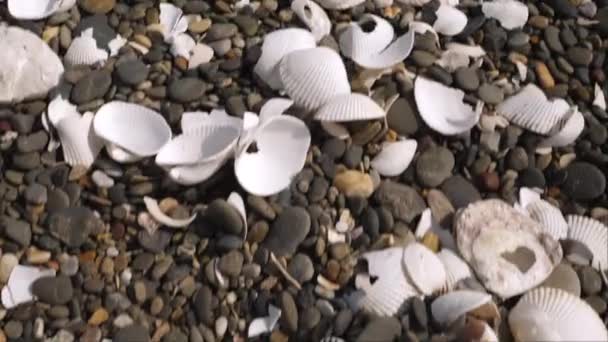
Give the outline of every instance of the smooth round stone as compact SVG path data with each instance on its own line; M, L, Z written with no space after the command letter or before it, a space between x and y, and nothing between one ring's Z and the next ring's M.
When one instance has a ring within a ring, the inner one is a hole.
M381 341L393 341L401 336L402 328L399 320L393 317L384 317L380 318L376 318L370 321L359 335L355 341L358 342Z
M246 15L238 15L232 19L236 24L245 35L250 36L254 36L257 32L259 27L259 23L258 19L254 16Z
M201 80L197 78L192 78L189 77L180 79L171 82L168 88L168 92L169 98L177 102L181 103L185 103L194 101L202 97L205 92L206 88L206 84Z
M37 279L32 285L31 290L34 295L41 301L53 305L62 305L67 303L73 299L72 297L74 292L70 278L62 275L55 277L45 277Z
M18 321L12 320L7 322L4 326L4 332L9 339L16 339L20 337L23 333L23 324Z
M241 272L243 264L244 258L241 252L237 251L238 250L234 250L226 254L221 257L218 264L218 267L222 273L228 276L234 277L238 276Z
M519 173L518 181L521 186L529 187L533 187L544 188L546 184L546 181L544 175L541 170L534 168L527 168Z
M551 287L561 289L571 293L577 297L580 297L581 293L581 284L578 276L574 270L568 263L562 263L557 265L547 279L543 282L541 286Z
M480 82L479 78L477 74L477 69L468 67L461 67L456 70L454 74L454 78L457 86L466 91L472 91L476 90L479 86Z
M17 243L23 247L29 246L31 242L32 234L30 224L24 221L11 218L5 216L0 223L0 227L2 227L4 234L11 240Z
M501 89L494 85L487 83L483 83L478 90L478 95L481 100L488 104L496 105L500 103L504 100L504 95Z
M425 303L419 298L415 296L412 300L411 305L411 310L413 315L420 327L426 329L428 324L428 316Z
M414 50L411 55L410 57L417 66L422 67L428 67L432 65L437 59L437 57L432 53L426 51L420 50Z
M585 300L597 313L601 315L605 313L608 307L608 303L602 298L598 296L592 296L585 298Z
M119 329L114 335L112 342L133 342L135 341L140 342L149 342L150 338L149 334L147 330L144 326L140 325L132 325Z
M587 246L580 242L575 240L565 239L560 241L562 245L563 252L564 258L573 264L578 265L589 265L594 256Z
M437 146L433 146L424 151L418 158L416 164L416 174L418 179L424 186L431 187L435 187L439 185L449 177L455 164L455 160L451 151L445 147Z
M48 199L47 189L46 187L36 183L33 183L28 186L25 191L24 196L27 202L31 204L41 205L46 203Z
M116 4L116 0L80 0L79 3L80 7L86 11L93 14L104 14L109 12L113 9Z
M235 35L238 31L238 26L234 24L230 23L213 23L207 32L206 41L215 41L223 39L230 38Z
M416 113L414 108L406 98L398 98L390 108L387 114L387 118L388 126L400 135L411 135L416 133L419 127L418 121L416 117Z
M315 177L311 184L310 188L308 192L308 198L311 203L319 202L324 199L330 186L329 182L325 178L321 177Z
M48 142L48 134L44 131L39 131L29 135L23 136L19 136L17 140L17 150L22 153L35 152L39 152L44 149Z
M269 250L278 256L293 255L299 245L306 237L310 231L311 223L311 219L309 214L304 208L298 207L285 207L274 222L263 244Z
M528 168L528 163L529 161L527 153L524 148L520 147L515 147L508 153L507 158L507 166L511 169L516 171L520 171Z
M560 35L560 31L557 27L553 26L548 26L544 31L544 40L548 47L553 51L560 54L564 54L565 50L561 42L559 35Z
M4 253L0 259L0 283L6 284L14 267L19 264L19 260L16 255L9 253Z
M144 63L137 59L125 61L117 65L115 70L119 80L128 85L133 86L138 84L142 82L147 79L149 71L147 66Z
M54 213L50 218L48 226L51 234L52 235L70 247L78 247L85 242L90 233L103 231L104 223L90 209L82 207L71 207Z
M314 266L312 260L306 254L298 253L291 259L288 265L287 270L291 276L299 282L303 283L311 280L314 275Z
M304 309L301 319L302 325L301 329L305 330L309 330L312 329L317 326L321 319L321 315L320 310L313 306L311 306Z
M593 59L593 51L589 49L577 46L569 48L566 56L569 62L570 62L575 66L588 66Z
M584 266L579 272L579 274L582 290L585 295L593 295L597 294L601 291L603 282L600 275L596 270L589 266Z
M562 186L562 190L570 197L575 200L590 200L600 196L605 192L606 186L606 178L603 172L596 166L587 162L574 162L566 168L567 177L565 182Z
M410 223L424 211L426 207L424 200L415 189L409 186L391 181L384 180L381 183L374 195L374 199L382 206L388 209L392 214L394 218Z
M321 148L322 153L334 159L340 159L344 154L346 149L346 145L344 141L340 139L334 138L328 140L324 142L323 146Z
M71 99L75 104L80 105L93 101L93 100L102 98L109 89L112 83L112 77L110 71L103 69L96 71L92 71L80 79L74 86L71 93Z
M205 213L205 215L213 225L227 233L237 235L241 233L243 229L244 223L242 218L238 211L229 203L222 199L215 199L208 207Z
M358 145L352 144L347 148L343 158L343 161L346 166L351 169L354 169L358 167L362 160L364 151L362 147Z
M477 188L466 179L458 174L447 179L441 186L441 190L449 200L453 207L457 209L465 207L469 204L476 201L481 200L481 196Z
M288 331L292 332L296 332L298 329L298 310L294 300L291 294L287 291L283 291L280 295L280 304L282 312L281 320L282 324Z

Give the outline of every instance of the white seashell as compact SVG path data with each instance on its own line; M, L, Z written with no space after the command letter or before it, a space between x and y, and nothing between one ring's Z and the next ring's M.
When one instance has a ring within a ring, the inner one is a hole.
M350 134L347 128L343 125L339 123L335 122L325 121L321 121L320 123L323 130L331 136L340 139L344 140L349 138Z
M184 134L195 132L201 128L204 125L208 124L210 117L209 113L205 112L184 112L181 117L180 126L181 129Z
M520 341L604 341L608 340L608 332L602 320L591 306L579 298L561 289L542 287L532 290L523 296L509 314L508 321L515 340Z
M555 240L566 239L568 232L568 225L560 210L545 200L540 199L527 205L525 208L528 212L531 218L538 222L543 226L545 233L550 234Z
M143 157L155 155L171 138L171 129L163 117L158 113L146 107L140 105L118 101L114 101L105 104L98 111L94 120L94 128L97 135L107 141L118 146L127 151Z
M103 147L103 142L95 133L93 129L93 115L90 111L82 115L70 115L60 120L55 126L59 136L62 146L64 159L68 165L73 166L80 165L89 168L93 163Z
M203 64L210 62L214 55L214 50L206 44L198 43L193 48L190 52L189 62L188 69L194 69Z
M256 318L251 322L248 328L248 338L254 338L258 336L263 334L272 332L275 326L278 322L280 318L282 313L280 309L272 305L269 305L268 311L270 315L266 317Z
M589 248L593 255L592 266L599 271L603 271L608 269L608 255L606 246L608 246L608 227L600 222L594 219L582 216L574 215L570 215L566 217L569 227L568 234L568 238L582 243Z
M186 33L182 33L174 36L170 39L171 46L170 49L171 54L176 57L181 57L189 59L191 55L191 51L193 50L196 45L196 43L190 35Z
M427 232L431 232L435 234L439 239L442 248L456 249L456 243L450 231L442 228L436 221L433 217L432 212L430 208L426 208L422 213L416 228L415 236L418 240L423 239Z
M524 215L503 201L493 199L480 201L471 204L458 215L455 221L455 227L458 249L464 260L468 262L477 275L479 279L488 290L503 298L508 298L524 292L538 285L548 277L554 268L562 260L562 249L558 242L547 234L543 234L543 228L541 224ZM519 265L509 257L521 260Z
M491 295L482 292L466 290L458 290L443 295L434 300L431 305L431 312L434 319L443 326L448 326L460 317L477 308L492 301Z
M76 0L59 0L60 3L56 11L56 13L64 12L69 10L76 5Z
M426 124L434 130L445 135L453 135L462 133L468 131L478 122L480 115L480 111L474 109L470 106L463 103L464 92L458 89L448 87L442 84L419 76L415 82L414 93L417 106L420 114Z
M113 57L117 55L118 55L119 51L123 46L127 44L128 41L120 35L115 35L117 36L108 43L108 48L110 51L109 57Z
M382 18L369 14L363 16L359 22L353 23L341 34L339 42L342 53L346 56L350 58L361 67L372 69L383 69L391 67L407 58L413 49L414 39L414 31L411 30L393 42L394 32L391 24ZM374 26L368 33L364 28L367 26Z
M291 8L298 17L311 31L317 43L318 42L332 31L331 30L332 24L329 18L321 6L311 0L294 0L291 4Z
M219 159L193 165L186 165L173 167L168 170L168 177L178 184L187 185L191 185L203 182L212 176L226 163L227 159Z
M162 32L166 43L170 43L171 38L176 36L187 31L188 23L187 17L183 16L183 11L178 7L170 3L160 3L160 23L162 26L163 31Z
M254 72L273 89L278 90L283 88L280 77L279 70L279 64L283 57L294 51L312 48L316 47L315 37L309 31L298 28L288 28L271 32L264 36L264 41L262 45L262 52L260 57L254 67Z
M603 90L600 85L596 83L594 87L594 98L593 105L596 106L601 109L606 110L606 103L605 96Z
M515 0L496 0L492 1L484 1L482 4L482 11L485 17L490 18L495 18L500 22L501 26L508 30L510 30L523 27L528 22L528 8L526 4Z
M453 36L459 34L465 27L467 23L467 16L462 12L456 8L448 5L440 5L438 9L435 14L437 18L433 25L434 30L439 33L449 36Z
M337 10L341 10L351 8L356 6L364 2L364 0L320 0L316 1L318 2L320 6L326 9Z
M519 78L523 81L526 80L527 76L527 65L520 61L515 61L515 63L518 73Z
M39 278L50 276L55 276L55 269L41 269L36 267L17 265L11 270L7 285L1 290L1 296L2 304L5 309L11 309L21 304L29 302L33 300L34 296L31 291L31 285Z
M2 65L0 69L0 103L20 102L27 99L45 96L50 90L58 85L64 71L62 62L53 50L35 34L19 27L0 25L0 40L3 44L0 54ZM22 4L26 1L14 1Z
M12 17L22 20L36 20L48 17L57 12L61 4L61 0L8 0L7 8Z
M541 200L541 194L543 190L536 188L532 188L522 187L521 189L520 187L519 198L519 203L518 203L521 208L525 210L526 207L532 203L536 201Z
M159 150L155 160L157 164L162 166L177 165L190 165L205 162L212 160L225 158L233 152L241 132L241 126L222 125L211 123L199 128L198 130L179 135L174 138L166 144Z
M147 210L152 217L157 221L168 227L177 228L185 227L194 221L197 215L195 214L187 219L175 219L169 216L162 212L160 208L156 199L146 196L145 195L143 199Z
M569 145L575 141L583 131L585 125L585 121L583 115L578 111L576 105L570 110L574 112L565 123L563 127L555 134L541 141L538 146L539 148L548 147L561 147Z
M379 119L386 117L386 112L373 100L368 96L357 93L349 93L351 94L337 95L324 104L320 108L315 114L314 119L322 121L344 122Z
M293 105L293 101L289 99L283 98L272 98L265 103L260 110L259 117L259 121L263 123L275 117L282 115L288 109Z
M122 163L130 163L138 161L145 157L130 152L114 144L106 142L105 147L106 147L106 151L110 157L115 161Z
M497 335L495 331L489 326L487 322L483 322L484 327L484 331L482 336L480 338L480 342L499 342L498 336Z
M244 200L240 194L236 192L232 192L227 199L227 202L237 210L241 216L242 220L243 218L244 228L243 239L245 240L247 236L248 232L248 228L247 217Z
M387 177L397 176L406 170L412 161L414 157L417 147L417 141L412 139L394 142L386 142L383 144L381 152L372 159L371 166L381 175Z
M403 262L408 276L419 291L426 295L430 295L442 288L446 282L446 272L442 263L435 253L422 244L416 242L406 246L403 255Z
M77 110L77 107L69 102L69 101L64 99L60 96L56 96L53 100L50 101L48 106L47 111L48 122L53 126L55 126L64 118L77 115L80 116L80 114ZM46 128L47 132L49 130L47 126Z
M266 196L277 193L288 187L292 179L304 166L311 139L310 133L305 123L295 117L282 115L267 121L258 128L252 141L245 146L243 151L236 157L234 167L237 179L243 188L250 193L259 196ZM257 152L248 151L255 141Z
M536 133L543 134L548 134L560 127L562 122L568 119L567 115L570 111L570 105L563 99L548 100L543 91L534 84L528 84L515 95L510 97L497 106L496 112L504 116L511 122Z
M472 271L466 262L459 257L455 252L449 249L444 248L436 254L443 264L446 272L446 281L445 285L444 290L448 291L452 291L456 286L459 281L469 278L473 277Z
M108 52L103 49L99 49L95 40L92 35L92 28L90 28L81 33L83 34L73 40L65 54L64 59L67 65L90 65L103 64L108 58Z
M313 111L320 107L336 96L350 94L350 86L343 61L335 51L326 47L320 47L316 48L293 51L282 59L279 67L281 80L286 92L296 105L300 106L308 110Z

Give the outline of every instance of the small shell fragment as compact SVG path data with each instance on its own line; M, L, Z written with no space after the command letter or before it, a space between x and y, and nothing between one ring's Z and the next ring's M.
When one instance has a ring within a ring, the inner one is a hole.
M441 289L446 282L446 272L443 264L436 254L422 244L416 242L406 246L403 255L403 263L409 278L420 292L426 295L430 295Z
M48 276L55 276L55 269L42 269L35 267L16 265L10 274L7 285L2 288L1 295L2 304L5 309L10 309L33 300L34 296L31 291L31 286L37 279Z
M598 84L596 83L594 87L594 98L593 105L601 109L606 110L606 102L604 93L602 87Z
M351 8L356 6L364 2L364 0L318 0L319 6L320 4L323 8L332 10L335 9L339 9L339 10Z
M413 160L417 147L417 141L412 139L394 142L387 142L383 143L381 152L372 159L371 166L381 175L387 177L397 176L406 170Z
M255 318L250 324L248 328L248 338L254 338L260 335L273 331L275 326L278 322L280 318L282 313L280 309L270 304L268 310L269 315L265 317Z
M447 326L456 321L461 316L487 303L492 301L491 295L482 292L466 290L457 290L441 296L434 300L431 305L431 311L434 319L443 326Z
M330 34L332 25L331 21L321 6L311 0L294 0L291 4L291 8L301 21L307 25L315 38L315 41L318 42L327 35Z
M60 120L55 126L60 139L63 151L63 155L65 160L68 165L73 166L80 165L88 169L93 163L103 147L103 142L95 133L93 129L93 115L90 111L82 115L71 115Z
M170 43L173 38L178 35L183 33L187 31L188 25L188 21L187 17L183 16L183 11L178 7L170 3L163 2L159 4L160 10L160 23L162 27L162 31L165 41L166 42Z
M442 262L446 271L446 282L444 290L449 292L453 290L456 286L458 282L474 276L470 268L466 262L456 254L456 252L449 249L443 248L437 255Z
M459 34L465 27L468 21L467 17L463 12L452 6L441 4L435 14L437 18L433 25L434 30L439 33L449 36L453 36Z
M528 22L528 8L526 4L516 0L494 0L492 1L484 1L482 4L482 11L486 18L495 18L500 22L501 26L508 30L510 30L523 27Z
M152 217L157 221L168 227L175 228L179 228L188 226L189 224L193 222L197 215L195 214L189 218L185 219L175 219L163 213L158 204L158 201L150 197L146 196L143 198L146 208Z

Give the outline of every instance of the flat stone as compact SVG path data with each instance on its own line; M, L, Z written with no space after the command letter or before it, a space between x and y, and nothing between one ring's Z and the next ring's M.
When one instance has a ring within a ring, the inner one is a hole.
M53 305L62 305L67 303L73 299L73 293L74 293L71 280L67 277L62 275L57 276L52 276L39 278L32 284L31 291L40 301Z
M230 38L235 35L238 31L237 25L230 23L213 23L207 32L206 39L208 41L215 41L223 39Z
M581 288L583 293L588 296L597 294L601 291L603 282L599 273L594 269L590 266L584 266L579 272L579 276L581 284Z
M132 86L137 85L147 79L149 71L147 66L141 61L137 59L125 61L117 65L115 71L117 75L119 80L128 85Z
M254 36L258 32L259 24L258 20L255 16L245 15L237 15L233 20L243 33L248 36Z
M147 251L153 253L160 253L164 251L166 247L171 243L172 233L159 229L151 235L146 230L142 230L137 234L139 244Z
M48 223L49 230L53 236L63 242L70 247L78 247L85 242L89 234L94 233L99 233L103 230L104 224L90 209L82 207L75 207L58 211L51 216Z
M453 206L457 209L465 207L469 204L476 201L481 200L481 196L478 190L466 179L459 175L455 175L447 179L441 186L441 190L450 201Z
M220 258L218 266L220 271L227 276L234 277L238 276L241 272L243 264L244 259L243 255L240 251L234 250L224 255Z
M562 263L557 265L547 279L545 279L541 286L545 286L550 287L561 289L569 292L579 298L581 294L581 285L578 276L574 270L568 263Z
M25 198L28 203L36 205L42 205L47 203L48 197L47 188L37 183L33 183L28 186L25 190L24 195Z
M23 247L27 247L31 244L32 233L30 225L26 222L8 217L3 217L0 221L2 228L3 232L8 238L17 243Z
M410 223L423 212L426 207L426 204L423 199L414 188L406 185L394 182L389 180L384 180L380 185L374 195L374 199L381 205L389 209L395 218Z
M205 217L217 228L229 234L233 234L238 235L242 232L244 225L243 219L237 210L229 203L222 199L217 199L210 203L205 213Z
M565 182L562 186L562 190L570 197L575 200L590 200L600 196L603 194L606 188L606 178L603 172L596 166L587 162L575 162L566 167L567 178Z
M349 168L354 169L358 167L362 160L364 152L362 147L361 146L352 144L347 148L345 153L343 159L344 164Z
M48 135L45 131L41 130L32 134L23 136L19 136L16 142L18 151L23 153L34 152L39 152L43 150L46 146L48 142Z
M427 149L417 158L416 167L416 175L421 184L428 187L435 187L441 184L446 179L451 176L452 169L454 168L455 162L454 156L450 150L444 147L438 146L434 146Z
M483 83L479 88L477 93L480 99L486 103L492 105L496 105L500 103L504 100L504 94L502 90L497 86L487 83Z
M135 324L133 325L127 326L118 330L114 335L112 342L147 342L151 341L148 331L144 326Z
M291 294L287 291L283 291L280 296L280 304L282 312L281 321L285 328L289 331L293 333L298 331L298 310L296 306L295 302Z
M73 88L71 94L71 99L75 104L79 105L87 103L93 100L102 98L109 89L112 83L112 79L110 71L103 69L100 70L92 71L78 81Z
M410 57L418 67L428 67L432 65L438 58L433 54L429 52L422 50L414 50L411 55Z
M414 107L406 98L398 98L390 108L387 114L387 118L388 126L400 135L411 135L416 133L419 127L418 121Z
M480 83L479 77L478 77L476 68L465 67L461 67L456 70L454 74L454 79L457 86L466 91L474 91L479 87Z
M80 7L86 11L93 14L104 14L109 12L113 9L116 4L116 0L81 0L77 3L79 3Z
M368 342L393 341L397 339L401 336L401 324L395 317L382 317L373 319L368 323L366 325L355 341L358 342Z
M195 78L189 77L184 78L180 79L171 82L168 88L168 92L169 98L177 102L181 103L185 103L194 101L200 99L204 94L206 90L206 84L202 80Z
M195 312L200 321L209 326L211 326L214 324L213 305L213 295L210 288L207 286L202 286L199 290L195 296L193 304Z
M593 59L593 51L589 49L577 46L569 48L566 55L569 62L570 62L575 66L588 66Z
M553 26L548 26L544 31L544 40L549 48L554 52L561 54L564 54L565 50L561 42L559 35L560 35L560 31L557 27Z
M306 210L300 207L285 207L273 223L269 233L263 243L268 250L279 256L291 255L295 253L300 243L305 239L309 232L311 224L311 220L310 216Z

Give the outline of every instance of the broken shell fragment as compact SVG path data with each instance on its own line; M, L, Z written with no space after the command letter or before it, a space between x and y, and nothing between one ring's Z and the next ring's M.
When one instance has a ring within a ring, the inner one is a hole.
M253 70L259 77L273 89L278 90L283 88L280 77L279 70L279 64L283 57L294 51L313 48L316 46L315 37L309 31L298 28L289 28L274 31L264 36L264 41L261 48L262 52Z
M568 215L566 219L568 223L568 239L577 241L587 246L593 255L592 265L596 270L603 271L608 270L608 255L607 251L608 241L608 227L595 219L577 215Z
M357 93L349 93L351 94L338 95L326 102L315 114L315 120L337 122L346 122L366 120L380 119L386 116L384 109L368 96Z
M417 141L412 139L394 142L387 142L383 143L381 152L372 159L371 165L381 176L391 177L399 175L406 170L413 160L417 147Z
M525 294L509 314L508 321L513 335L517 341L608 341L608 332L602 320L591 306L584 301L566 291L560 289L547 287L540 287Z
M92 65L103 64L108 58L108 52L97 47L97 43L93 37L93 28L90 28L83 31L81 35L73 40L65 54L64 61L69 65Z
M434 30L439 33L449 36L453 36L459 34L465 27L468 21L467 17L463 12L452 6L441 4L435 14L437 18L433 25Z
M544 232L552 236L555 240L566 239L568 232L568 224L565 219L560 210L545 200L539 199L529 204L525 207L531 218L540 223L543 227Z
M171 42L171 39L176 36L183 33L187 30L188 26L188 22L187 17L183 16L183 11L178 7L170 3L160 3L160 23L162 27L162 31L165 42Z
M524 292L538 285L551 274L552 270L562 260L562 250L560 244L552 237L544 232L543 226L502 201L493 199L475 202L466 207L455 220L455 227L458 249L463 258L472 267L479 279L487 289L503 298L508 298Z
M103 147L103 141L94 133L93 126L93 115L90 111L82 115L70 115L60 120L55 126L61 142L64 159L68 165L73 166L81 165L88 169L93 163Z
M152 217L157 221L168 227L175 228L179 228L188 226L189 224L193 222L197 215L195 214L190 217L186 219L175 219L167 215L161 210L159 206L158 201L150 197L146 196L143 198L146 208Z
M178 57L182 57L188 60L190 59L192 50L195 48L196 44L195 40L187 33L183 33L173 36L170 41L171 43L170 51L173 56Z
M326 47L319 47L308 49L295 51L290 53L281 60L280 67L280 73L281 81L287 93L296 105L311 111L316 110L336 96L350 94L350 87L344 63L338 53L331 49Z
M199 164L189 165L175 166L168 169L168 177L178 184L187 185L191 185L203 182L212 176L227 162L227 158L225 159L218 159L200 163Z
M596 83L594 87L594 98L593 105L601 109L606 110L606 102L604 93L602 87L598 84Z
M289 186L292 178L303 168L311 139L310 133L305 123L295 117L282 115L267 121L258 128L253 138L236 157L234 167L237 179L243 188L252 194L260 196L268 196L279 192Z
M526 4L515 0L494 0L492 1L484 1L482 4L482 11L486 18L495 18L500 22L501 26L508 30L510 30L523 27L528 22L528 8Z
M459 257L455 252L450 249L444 248L437 255L443 264L446 272L446 281L445 286L443 290L448 292L453 290L459 282L465 279L473 277L472 271L466 262Z
M445 135L453 135L462 133L470 130L478 122L481 112L477 107L474 111L471 106L464 103L463 100L465 93L458 89L448 87L440 83L418 76L415 81L414 92L416 103L421 116L427 125L434 130Z
M551 136L546 138L539 143L538 148L553 147L561 147L569 145L575 141L583 131L585 124L585 120L582 114L578 110L576 105L569 110L574 113L572 115L568 114L569 118L561 128L558 132Z
M33 300L34 296L31 291L31 285L39 278L55 275L55 269L42 269L35 267L16 265L11 272L6 286L2 288L1 295L2 304L5 309L10 309Z
M466 290L457 290L443 295L434 300L431 305L431 311L434 319L442 326L448 326L460 317L481 306L492 301L491 295L482 292Z
M248 330L248 338L254 338L265 333L269 333L273 331L275 326L278 322L281 316L281 310L273 305L269 305L268 311L269 315L265 317L255 318L250 324Z
M247 216L244 202L242 196L236 192L232 192L227 199L227 203L231 205L238 211L242 218L244 227L243 232L243 240L247 239L248 229Z
M171 129L163 117L158 113L146 107L140 105L118 101L114 101L105 104L100 108L95 116L94 123L94 129L96 134L107 142L114 144L123 149L138 156L145 157L155 155L171 138Z
M321 6L311 0L294 0L291 4L291 8L301 21L311 30L316 42L319 42L320 40L331 32L332 23L327 15Z
M443 264L436 254L422 244L415 242L405 247L403 255L403 263L409 278L420 292L426 295L430 295L440 290L446 282L446 272Z
M509 121L535 133L547 135L558 130L569 117L567 116L574 114L570 110L570 106L565 100L561 99L548 100L543 91L534 84L528 84L516 94L510 97L497 106L496 110L498 114L505 116Z
M203 64L210 62L214 55L214 52L212 48L206 44L198 43L192 48L190 52L190 56L188 65L188 69L194 69L198 67Z

